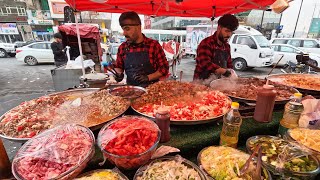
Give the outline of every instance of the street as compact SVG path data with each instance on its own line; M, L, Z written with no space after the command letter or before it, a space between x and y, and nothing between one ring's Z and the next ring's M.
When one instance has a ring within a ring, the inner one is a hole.
M19 62L14 58L0 58L0 116L12 108L20 104L21 102L33 99L43 95L53 93L54 91L50 70L56 67L52 64L42 64L34 66L29 66L21 62ZM195 61L190 58L188 59L182 59L181 64L177 66L178 72L184 71L182 81L192 81L194 68L195 68ZM267 75L271 69L270 67L266 68L255 68L248 71L242 72L237 72L239 76L244 77ZM8 141L3 139L4 143L10 159L12 160L17 150L20 148L21 144L16 142ZM280 73L280 69L275 69L272 74Z

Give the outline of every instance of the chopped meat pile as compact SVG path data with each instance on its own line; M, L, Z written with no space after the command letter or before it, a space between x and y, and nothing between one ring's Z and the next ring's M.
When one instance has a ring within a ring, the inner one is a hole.
M32 137L41 132L51 127L52 118L51 117L55 115L55 109L60 105L65 102L67 96L61 96L55 95L53 96L43 96L37 99L21 103L20 105L14 108L8 113L0 120L0 134L11 137L25 138Z
M225 80L224 85L220 85L214 86L214 89L222 92L230 96L241 98L249 100L256 100L258 91L262 86L266 84L266 80L264 80L256 78L238 78L237 80L231 81L226 81ZM269 84L274 86L277 93L276 100L276 101L289 100L292 95L292 94L296 92L293 88L275 83L271 82L269 82Z

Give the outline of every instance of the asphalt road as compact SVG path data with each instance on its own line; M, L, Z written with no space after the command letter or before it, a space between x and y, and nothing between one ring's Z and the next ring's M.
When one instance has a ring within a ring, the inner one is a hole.
M43 95L53 93L54 89L50 70L56 67L52 64L42 64L34 66L29 66L21 62L19 62L14 58L0 58L0 116L12 108L20 104L21 102L33 99ZM183 59L178 67L178 72L183 71L183 81L192 81L193 73L195 66L195 61L192 59ZM249 71L241 72L237 72L239 76L245 77L265 75L268 74L271 68L256 68ZM3 139L4 144L11 161L17 151L22 145L19 143L8 141ZM280 73L280 69L275 69L272 73Z

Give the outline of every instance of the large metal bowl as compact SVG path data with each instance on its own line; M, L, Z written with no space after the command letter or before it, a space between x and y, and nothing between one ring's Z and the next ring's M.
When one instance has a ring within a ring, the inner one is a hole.
M240 97L235 96L224 93L228 96L233 100L238 102L251 103L256 103L256 99L251 99ZM231 81L228 79L218 79L216 80L215 80L210 83L210 87L213 87L215 82L216 83L219 84L224 85L229 84L227 83ZM289 97L288 99L282 100L275 100L275 104L284 104L290 100ZM292 89L292 93L298 93L299 91L297 89L293 88ZM218 90L219 92L219 89L212 88L215 90Z
M225 114L222 114L222 115L211 118L198 120L172 120L171 118L170 123L170 124L177 125L191 125L204 124L214 122L222 118ZM132 106L130 107L137 113L141 115L149 118L155 121L155 117L149 115L144 113L139 112L139 111ZM231 102L231 99L230 100Z
M99 88L82 88L80 89L76 89L59 92L50 94L47 96L62 95L66 95L71 97L74 96L74 100L75 99L82 96L90 94L99 90ZM97 124L91 125L89 128L92 130L96 130L102 127L105 123L118 117L122 115L130 106L129 102L127 106L127 107L123 112L119 112L119 114L118 115L104 121ZM27 141L32 138L18 138L6 136L2 134L0 134L0 137L12 141L23 143ZM10 112L12 110L10 110L1 116L0 117L0 121L4 118L6 114Z
M172 161L172 160L180 162L184 165L188 167L189 168L193 168L199 175L201 179L202 180L206 180L207 178L204 172L196 165L190 161L179 156L164 156L166 157L161 157L153 160L143 166L138 169L134 176L133 180L136 180L143 175L144 171L146 170L155 163L158 162Z
M206 119L190 120L178 120L170 119L170 124L177 125L190 125L205 124L209 123L214 122L222 118L228 111L225 112L225 113L218 116L212 117ZM149 118L153 120L155 120L155 117L141 112L137 110L134 106L134 101L131 105L131 108L137 113L141 115ZM231 105L232 100L228 97L227 97Z
M294 87L300 90L306 90L313 91L319 93L320 91L320 87L308 88L297 85L289 85L284 82L285 79L289 77L296 76L298 76L302 78L307 78L309 77L318 79L319 83L320 81L320 75L312 74L297 74L292 73L288 74L277 74L271 75L267 77L266 78L271 81L274 82L278 83L283 85L290 86Z

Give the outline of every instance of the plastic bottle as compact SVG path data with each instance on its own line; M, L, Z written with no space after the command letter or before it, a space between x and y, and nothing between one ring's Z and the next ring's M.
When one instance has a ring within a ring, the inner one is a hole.
M220 145L232 147L236 148L237 146L239 133L241 124L242 124L242 119L240 114L238 110L239 108L239 103L235 102L232 102L231 108L229 112L223 117L223 124L222 131L220 135Z
M302 111L303 113L304 107L303 109L303 104L301 103L302 95L301 93L296 93L293 95L293 99L290 100L285 106L285 110L283 116L283 117L280 122L279 131L278 129L279 134L283 136L289 128L290 129L295 128L299 126L298 122L300 118Z
M155 119L156 119L156 123L161 131L161 133L160 142L162 143L166 142L170 140L170 115L169 111L165 108L160 107L156 112Z
M0 179L5 178L10 178L11 176L11 165L7 154L2 141L0 137Z
M272 120L272 115L275 102L276 95L276 91L274 90L274 86L270 85L265 85L258 91L256 105L253 118L257 121L260 122L271 122Z

